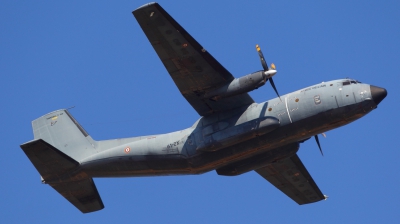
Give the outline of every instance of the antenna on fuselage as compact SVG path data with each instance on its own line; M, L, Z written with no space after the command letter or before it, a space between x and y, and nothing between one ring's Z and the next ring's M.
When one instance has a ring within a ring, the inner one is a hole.
M320 151L322 156L323 156L323 152L321 147L320 144L319 140L318 135L316 135L314 136ZM324 133L320 134L326 138L326 134Z

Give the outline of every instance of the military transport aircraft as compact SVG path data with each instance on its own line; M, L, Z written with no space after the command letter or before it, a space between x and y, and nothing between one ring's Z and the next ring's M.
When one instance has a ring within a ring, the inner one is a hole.
M200 174L214 170L220 175L233 176L252 171L256 172L300 205L315 202L326 199L297 155L299 144L314 136L319 146L318 135L327 131L347 124L369 113L387 96L386 89L370 85L351 79L343 79L320 83L285 95L279 96L272 78L276 73L275 65L268 67L260 48L256 46L263 69L237 79L228 71L157 3L147 3L132 12L181 93L201 117L189 128L171 133L110 140L95 141L65 109L52 112L40 117L32 122L34 139L20 146L40 174L43 182L52 187L83 213L93 212L104 208L103 204L92 178L97 177L127 177L154 176L176 174ZM247 93L262 86L269 81L279 97L260 103L255 103Z

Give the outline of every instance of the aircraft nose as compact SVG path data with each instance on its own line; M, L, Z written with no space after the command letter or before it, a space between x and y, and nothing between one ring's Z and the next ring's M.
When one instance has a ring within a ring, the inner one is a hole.
M387 95L387 93L386 89L378 87L371 85L370 84L371 95L373 99L373 100L377 106Z

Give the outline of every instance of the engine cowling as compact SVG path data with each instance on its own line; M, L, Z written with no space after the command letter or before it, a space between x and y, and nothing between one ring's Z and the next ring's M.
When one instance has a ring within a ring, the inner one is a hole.
M222 98L230 97L236 95L244 93L249 92L262 86L265 84L268 77L265 75L264 71L259 71L252 73L242 77L234 79L233 81L228 84L218 88L206 93L203 97L216 101Z

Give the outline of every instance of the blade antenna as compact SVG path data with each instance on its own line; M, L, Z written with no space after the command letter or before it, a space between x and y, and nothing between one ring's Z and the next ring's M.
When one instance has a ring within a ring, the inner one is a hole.
M320 151L323 157L323 152L321 148L319 140L318 135L316 135L314 136Z

